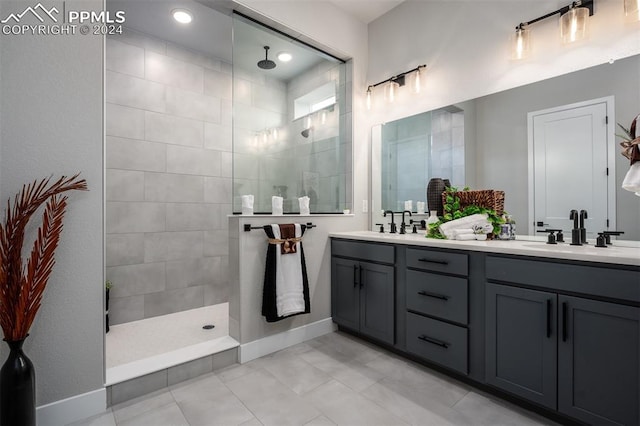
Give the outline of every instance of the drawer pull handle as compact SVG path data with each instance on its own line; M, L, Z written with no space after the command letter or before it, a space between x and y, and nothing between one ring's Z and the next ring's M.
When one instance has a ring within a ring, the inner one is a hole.
M357 271L357 266L355 263L353 266L353 281L354 289L358 284L356 277Z
M440 340L436 339L423 335L422 335L418 337L418 339L447 349L449 346L449 344Z
M442 265L448 265L449 262L445 260L437 259L419 258L418 261L422 262L439 264Z
M567 302L563 302L562 305L562 340L563 342L567 341L568 335L568 306Z
M552 324L551 326L552 318L552 312L551 314L552 303L551 299L547 299L546 306L546 337L549 338L551 337L552 329Z
M442 300L446 301L449 300L449 296L432 293L424 291L421 291L417 293L420 295L425 296Z

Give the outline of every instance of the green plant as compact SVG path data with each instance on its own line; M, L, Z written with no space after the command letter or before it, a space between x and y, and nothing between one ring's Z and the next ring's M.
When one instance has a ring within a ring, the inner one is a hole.
M105 283L105 288L106 290L110 290L113 286L112 282L110 280L106 280Z

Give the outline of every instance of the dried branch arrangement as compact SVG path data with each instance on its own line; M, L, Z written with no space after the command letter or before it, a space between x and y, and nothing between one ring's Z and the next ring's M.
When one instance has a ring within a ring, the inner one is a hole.
M0 224L0 324L6 341L16 341L26 338L40 306L44 290L55 263L54 254L58 245L63 225L63 220L68 198L59 194L73 190L87 190L86 181L77 174L71 177L63 176L54 183L50 183L51 177L23 186L21 192L16 195L11 206L11 200L7 201L4 223ZM25 268L21 255L25 236L25 229L31 217L46 202L41 223Z

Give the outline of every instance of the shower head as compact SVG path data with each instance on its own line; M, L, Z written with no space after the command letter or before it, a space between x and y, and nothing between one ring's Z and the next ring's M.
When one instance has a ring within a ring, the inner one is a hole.
M304 138L308 138L311 130L312 130L313 127L310 127L303 130L302 130L301 134Z
M271 48L268 46L264 46L265 52L265 59L258 62L257 61L257 66L262 69L268 70L272 69L276 67L276 63L273 61L268 59L268 50Z

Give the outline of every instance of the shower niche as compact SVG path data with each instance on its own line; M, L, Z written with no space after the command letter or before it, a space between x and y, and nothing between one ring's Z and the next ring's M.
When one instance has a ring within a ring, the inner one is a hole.
M298 197L309 196L311 213L340 213L351 205L351 114L346 87L351 78L347 71L347 62L254 21L240 14L233 14L233 212L241 212L241 195L254 195L254 213L271 213L271 196L284 197L283 209L285 214L299 212Z

